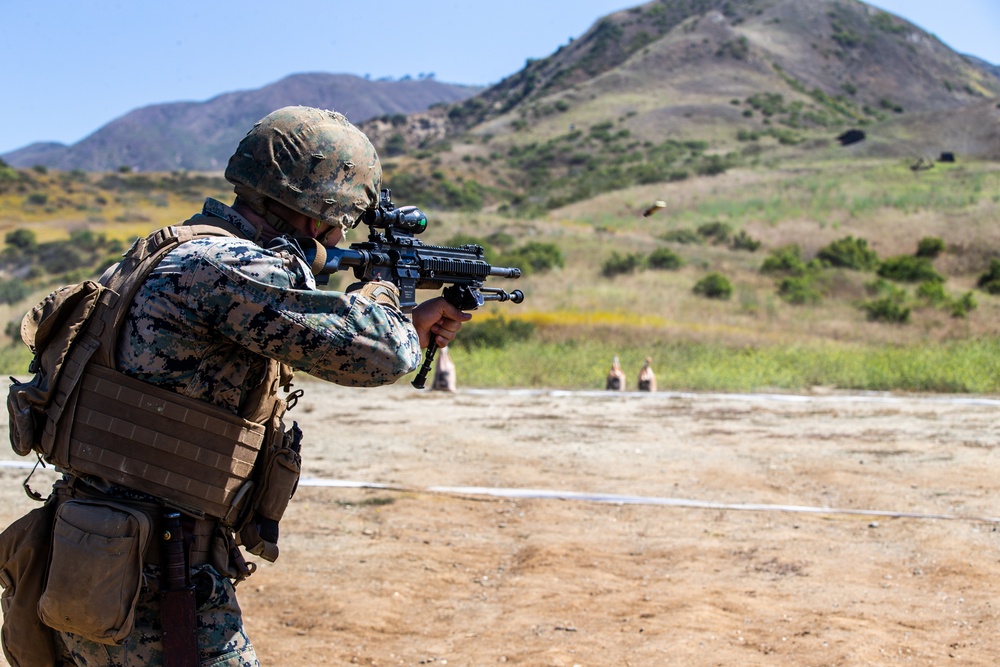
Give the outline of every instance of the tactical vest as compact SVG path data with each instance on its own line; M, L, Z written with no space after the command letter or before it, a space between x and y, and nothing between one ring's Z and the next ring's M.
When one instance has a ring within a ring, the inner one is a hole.
M64 301L59 289L24 318L21 337L31 346L58 331L77 329L61 349L37 350L33 368L38 396L31 393L31 382L12 386L9 401L12 445L23 455L34 449L43 459L73 477L92 476L157 497L165 504L195 517L217 521L223 527L238 531L259 516L277 524L294 489L300 465L296 442L290 443L281 422L288 403L277 395L279 387L289 388L292 369L269 359L264 379L246 397L240 414L133 378L118 371L115 362L118 335L140 287L163 257L180 244L204 236L236 236L226 221L210 218L194 218L183 225L164 228L136 242L119 265L99 283L91 281L67 288L84 294L70 312L56 317ZM277 557L276 544L246 544L249 550L271 560ZM44 419L31 422L31 409L44 408ZM37 381L48 360L50 377ZM259 538L255 525L250 525L249 536Z

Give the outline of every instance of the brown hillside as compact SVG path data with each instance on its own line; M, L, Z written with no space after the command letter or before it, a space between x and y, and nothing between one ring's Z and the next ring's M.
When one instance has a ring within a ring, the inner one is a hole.
M362 125L387 161L387 179L402 198L422 201L426 207L475 209L491 205L529 215L632 185L683 180L693 175L710 175L764 159L810 159L837 147L837 138L847 130L862 129L868 140L842 154L936 158L940 152L956 152L964 159L994 157L1000 148L990 105L1000 96L1000 79L910 23L855 0L657 0L601 19L583 36L482 93L451 106L388 121L378 120Z
M623 119L622 125L639 140L705 139L733 147L737 130L762 130L771 123L832 138L850 124L876 125L901 115L952 110L1000 95L1000 82L926 32L897 17L854 0L659 0L601 18L588 32L545 59L529 62L521 71L480 94L452 106L448 113L438 110L410 118L406 124L371 123L364 127L384 149L392 137L396 139L389 153L421 147L465 131L505 144L539 140L604 121ZM787 109L784 114L746 106L753 95L780 95ZM979 153L990 149L970 140L970 150ZM471 153L489 154L492 148Z

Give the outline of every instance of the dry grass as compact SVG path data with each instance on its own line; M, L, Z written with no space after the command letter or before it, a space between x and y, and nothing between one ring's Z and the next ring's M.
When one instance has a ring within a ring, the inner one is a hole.
M431 217L444 228L482 235L503 228L521 239L556 242L568 259L564 270L525 278L518 286L529 296L522 306L496 305L492 309L536 322L551 339L581 336L588 327L604 323L640 335L735 343L773 344L794 341L850 341L880 344L916 344L930 340L950 340L995 335L1000 315L1000 299L976 291L977 308L965 319L953 319L947 310L916 308L906 326L868 322L857 303L869 297L864 286L875 278L874 273L827 269L819 283L825 297L818 305L798 306L785 303L776 293L774 277L761 274L759 268L769 251L787 244L799 244L807 260L826 244L849 235L866 239L881 257L913 253L920 238L933 235L945 240L950 250L935 261L936 269L948 277L946 288L955 298L974 288L976 277L1000 251L1000 164L974 163L945 167L914 175L903 161L869 160L860 162L810 162L780 169L737 169L722 175L620 190L553 211L545 219L522 221L486 215L472 217L450 214ZM722 221L764 242L757 253L734 251L725 246L669 244L687 263L680 271L645 271L605 279L600 268L612 252L646 254L667 243L660 239L669 230L695 227L709 221ZM729 301L708 301L691 293L694 283L708 271L722 271L735 285ZM657 198L669 206L647 219L638 213Z
M772 249L798 243L806 260L827 243L849 235L866 239L881 257L914 253L919 238L936 235L946 241L949 250L935 261L935 268L948 278L944 288L954 299L973 289L977 277L1000 251L1000 164L963 163L913 175L903 160L836 161L828 157L773 167L761 166L732 170L720 176L629 188L561 208L536 219L518 219L487 212L467 214L430 211L430 228L423 241L442 244L459 232L484 238L497 231L509 232L518 242L540 241L557 245L565 256L565 267L502 285L522 289L528 297L522 305L488 304L479 317L499 312L534 323L541 343L557 344L573 340L597 340L635 346L666 343L709 344L726 348L814 345L911 346L995 337L1000 316L1000 299L975 290L978 307L963 318L952 318L949 310L914 304L910 322L902 326L868 321L858 304L869 297L866 287L875 274L828 268L815 283L823 296L817 305L791 305L778 296L775 277L760 273L760 265ZM86 227L119 240L185 219L200 207L200 198L130 193L119 201L107 194L99 216L67 205L48 217L23 203L24 195L0 195L0 233L28 225L42 241L66 236L71 229ZM725 245L669 245L662 237L669 230L694 229L707 222L723 222L763 242L757 253L733 250ZM686 263L680 270L642 270L609 278L601 272L612 253L646 255L660 246L670 246ZM734 285L730 300L702 299L692 292L693 285L710 271L724 273ZM644 206L661 198L668 207L647 219L639 215ZM28 304L19 304L0 313L6 321L14 321Z

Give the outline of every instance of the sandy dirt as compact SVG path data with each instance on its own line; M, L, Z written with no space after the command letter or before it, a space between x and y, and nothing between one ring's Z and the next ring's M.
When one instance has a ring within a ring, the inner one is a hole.
M710 666L996 665L1000 644L1000 523L995 491L1000 438L999 401L954 401L944 397L852 397L825 393L799 397L533 392L418 392L407 384L376 390L353 390L305 382L306 395L290 415L305 429L306 479L352 480L391 488L326 487L304 482L282 524L281 556L238 587L248 628L263 665L414 665L564 667ZM694 501L659 505L572 499L501 497L435 487L526 489ZM19 488L26 470L0 468L0 519L4 526L32 505Z

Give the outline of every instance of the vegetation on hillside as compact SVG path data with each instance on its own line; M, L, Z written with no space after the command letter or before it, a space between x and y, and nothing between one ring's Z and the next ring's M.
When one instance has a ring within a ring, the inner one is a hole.
M660 360L660 368L672 367L661 388L746 390L752 388L802 389L810 383L853 388L998 392L998 376L976 376L977 362L998 340L994 324L1000 318L1000 234L993 221L1000 210L1000 168L988 162L944 166L915 176L902 161L799 163L787 170L764 166L616 190L536 216L427 209L431 221L424 242L449 245L482 244L492 264L522 267L525 304L488 304L464 330L454 354L466 384L595 387L593 377L612 357ZM0 293L11 339L21 314L52 286L98 274L137 235L190 216L206 196L224 197L225 183L178 174L75 174L6 168L0 190L4 240ZM543 363L520 365L532 355L585 355L570 376ZM15 345L0 353L7 372L24 372L26 350ZM666 200L667 208L645 219L638 212L653 198ZM860 358L878 364L863 373ZM965 371L946 370L950 362Z
M383 158L384 180L399 205L416 204L432 216L425 242L452 245L478 243L493 264L522 267L523 305L486 305L455 344L464 383L486 385L597 387L611 357L660 360L662 389L800 389L817 384L848 388L999 392L994 356L1000 340L1000 166L995 132L1000 83L927 34L893 16L847 0L655 0L601 19L586 34L476 96L417 115L384 114L365 127ZM5 235L0 293L9 322L49 284L97 271L132 237L188 217L206 196L231 199L231 188L219 177L178 172L167 174L56 172L0 166L0 229Z

